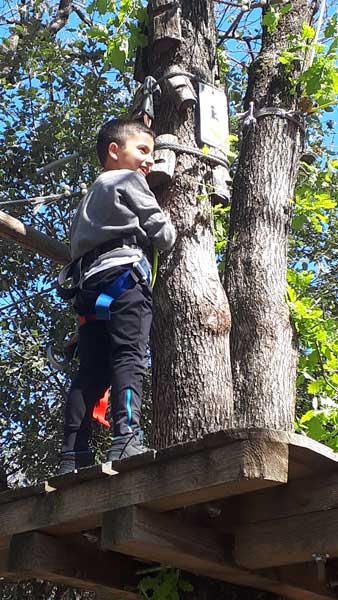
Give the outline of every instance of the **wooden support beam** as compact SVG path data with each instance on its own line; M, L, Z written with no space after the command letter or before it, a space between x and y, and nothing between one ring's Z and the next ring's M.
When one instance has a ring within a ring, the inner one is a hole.
M328 600L336 597L324 584L320 584L316 578L316 566L312 563L312 572L307 569L307 579L302 578L298 581L295 573L291 574L284 570L283 574L277 569L265 574L251 572L237 567L231 560L231 541L225 541L216 533L206 528L186 523L174 515L156 514L146 509L129 507L104 514L102 529L102 547L137 557L144 560L151 560L176 567L211 578L273 592L295 600Z
M202 448L198 445L199 451L185 453L183 447L178 448L178 455L171 451L167 454L163 452L161 459L157 459L141 468L135 468L104 479L85 481L80 484L53 492L42 497L37 496L2 505L0 516L0 537L33 530L42 530L52 533L62 526L68 526L71 532L100 526L102 514L112 509L138 504L162 512L279 484L286 482L288 467L288 445L277 442L271 442L263 435L257 435L255 440L238 440L223 446L214 448Z
M137 586L137 581L135 575L135 562L121 555L103 553L90 546L70 545L52 537L38 532L31 532L14 536L10 546L7 575L12 579L38 578L73 587L110 594L110 598L118 600L137 600L137 593L128 591L127 586Z
M239 499L238 506L238 517L241 525L258 522L291 517L297 515L303 515L315 512L326 511L337 508L338 504L338 468L336 471L317 477L313 476L308 479L295 480L288 483L288 485L276 490L271 489L262 494L259 490L247 496L243 496Z
M234 555L236 564L249 569L259 569L310 561L314 554L327 554L331 557L338 557L338 509L305 514L279 519L275 519L241 526L235 536L235 546Z
M337 469L324 475L305 479L291 481L286 485L275 490L269 489L262 493L258 491L242 496L218 518L214 520L214 526L225 532L231 531L236 537L235 555L237 563L246 567L255 569L311 561L313 554L329 554L333 557L338 556L338 474Z
M57 240L41 233L32 227L26 225L17 219L0 210L0 237L13 241L43 256L51 259L58 263L66 264L71 261L69 248Z
M9 547L5 548L0 548L0 578L4 578L9 576Z
M225 543L214 531L186 523L173 515L159 514L146 509L134 507L123 508L104 514L102 523L101 546L104 550L112 550L143 559L147 556L148 560L171 565L188 570L198 572L202 570L216 569L218 564L219 570L224 570Z

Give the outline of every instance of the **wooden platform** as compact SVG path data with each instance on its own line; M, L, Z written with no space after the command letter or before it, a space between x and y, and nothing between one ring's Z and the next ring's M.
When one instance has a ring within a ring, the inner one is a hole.
M170 565L215 579L274 592L289 598L304 600L338 598L338 457L329 449L300 435L264 430L234 430L211 434L200 440L116 462L83 469L76 473L52 478L35 486L0 492L0 576L11 581L36 577L125 599L135 600L140 571L151 564Z

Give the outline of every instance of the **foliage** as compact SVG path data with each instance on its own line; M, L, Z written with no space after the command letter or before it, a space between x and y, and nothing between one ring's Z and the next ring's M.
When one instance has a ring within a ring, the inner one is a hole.
M337 26L337 15L335 14L328 22L325 31L327 38L325 44L316 43L316 33L314 29L305 23L300 35L289 37L288 48L283 51L279 59L285 70L289 74L293 84L293 93L307 99L307 104L303 103L304 112L312 113L322 109L329 109L338 102L338 80L337 63L338 49ZM305 67L297 79L292 79L292 72L294 63L304 62L304 55L306 62L310 56L309 64L305 63Z
M271 5L264 15L262 21L263 25L267 28L267 30L270 34L274 32L277 28L280 20L282 16L287 15L292 9L292 3L287 3L280 6Z
M142 579L139 584L139 591L143 600L180 600L180 592L192 592L193 588L191 584L181 576L180 570L171 568L167 569L164 568L160 570L158 574L152 577L150 576Z
M94 24L86 31L88 38L100 44L105 48L104 57L104 66L107 70L111 68L124 72L128 63L130 65L135 53L137 47L144 47L147 43L147 39L145 35L141 33L140 25L146 21L147 14L145 9L141 0L121 0L118 7L116 1L112 0L95 0L88 6L88 14L101 17L100 22L96 19ZM136 19L139 25L134 24Z
M136 22L146 24L145 2L138 0L94 0L78 7L56 32L57 2L50 0L27 0L17 4L10 2L2 15L0 59L0 148L2 159L0 170L0 207L29 225L61 241L66 241L73 213L81 196L80 184L90 184L98 172L93 145L96 128L107 118L126 113L135 87L131 72L136 47L147 43ZM329 405L336 398L337 378L337 271L338 257L337 164L330 155L335 153L335 116L329 113L337 95L336 41L337 16L327 20L323 40L317 45L314 61L294 83L295 94L310 98L308 141L316 162L303 165L294 202L293 231L290 247L289 302L299 340L301 353L298 378L299 416L315 402L319 407L298 420L299 430L334 447L337 407ZM0 353L0 465L10 476L11 485L36 481L54 472L61 440L62 411L70 375L52 371L46 357L46 346L50 343L62 345L63 338L77 327L68 306L60 302L53 291L42 294L54 284L58 266L16 245L1 241L1 329L2 343ZM262 30L258 26L257 9L244 11L244 1L240 6L221 3L217 8L220 35L218 53L221 82L226 78L232 112L240 112L247 81L247 67L260 48ZM192 591L175 569L162 571L155 579L145 578L139 590L146 600L175 600L181 591ZM289 47L280 57L281 67L291 73L293 63L309 56L314 42L314 30L305 25L301 35L289 39ZM28 583L22 596L18 588L1 587L2 598L33 598L38 597L70 599L81 597L74 592ZM217 204L214 208L214 228L221 269L227 231L228 208ZM272 5L264 12L263 25L272 35L287 16L292 4ZM37 169L53 160L78 151L81 158L67 163L55 172L39 175ZM60 193L60 200L36 202L29 199ZM326 108L330 120L321 119L317 104ZM237 120L232 116L232 131L237 129ZM144 418L149 427L150 409ZM64 194L67 185L71 195Z
M319 442L324 443L337 453L338 449L338 405L334 403L331 403L320 409L313 409L306 412L296 423L296 431L304 434Z
M298 335L300 350L299 370L297 383L300 410L304 410L312 404L314 396L320 402L334 398L337 392L338 351L336 290L337 270L336 252L334 240L336 235L338 191L337 161L328 159L326 164L303 165L303 170L295 195L295 204L292 224L294 232L290 255L291 260L288 278L288 299L291 312Z
M338 379L337 290L337 253L336 238L338 187L337 160L326 159L326 163L309 165L305 163L295 196L295 210L293 220L294 235L291 246L292 268L288 275L288 299L291 312L298 335L300 348L300 354L297 383L298 397L298 418L296 424L296 430L328 445L335 450L338 449L336 435Z

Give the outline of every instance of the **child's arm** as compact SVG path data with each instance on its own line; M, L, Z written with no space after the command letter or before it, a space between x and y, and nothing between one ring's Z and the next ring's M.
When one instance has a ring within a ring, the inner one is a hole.
M151 191L144 177L136 172L131 172L126 179L125 198L132 211L138 216L140 224L155 247L161 250L170 250L173 246L176 240L176 233L173 225L161 209L154 195Z

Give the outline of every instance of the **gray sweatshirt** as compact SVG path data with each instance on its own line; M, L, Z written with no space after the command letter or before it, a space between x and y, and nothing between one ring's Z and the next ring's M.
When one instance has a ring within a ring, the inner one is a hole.
M89 251L111 240L119 238L125 238L135 235L140 246L145 247L152 245L161 250L169 250L173 247L176 237L174 226L161 210L154 195L150 190L145 178L137 172L125 169L103 172L96 180L80 204L74 218L71 229L71 250L72 260L79 258ZM135 249L125 247L109 252L110 257L116 256L115 264L122 264L127 262L129 257L131 263L135 256Z

